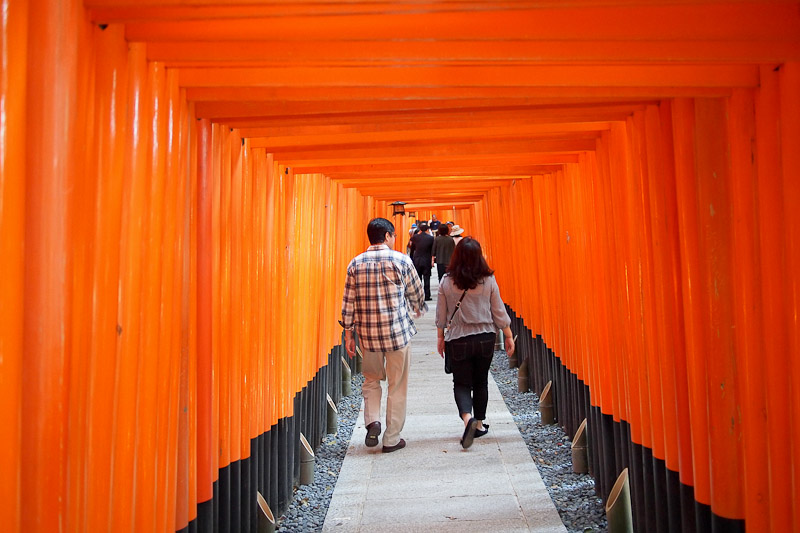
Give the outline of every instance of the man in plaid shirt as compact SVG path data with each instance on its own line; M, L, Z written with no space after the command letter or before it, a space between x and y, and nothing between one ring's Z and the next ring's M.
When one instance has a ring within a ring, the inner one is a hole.
M342 308L342 324L345 330L345 348L352 358L355 354L355 341L352 330L357 331L363 354L362 371L365 379L362 389L365 405L364 417L367 430L365 445L376 446L381 432L380 411L382 396L380 381L386 379L388 383L386 422L387 426L382 441L384 454L405 448L405 441L399 437L405 421L411 337L417 332L409 311L417 318L428 310L424 297L424 289L413 264L407 255L393 249L396 237L394 225L384 217L370 220L367 229L370 245L367 250L353 259L348 266Z

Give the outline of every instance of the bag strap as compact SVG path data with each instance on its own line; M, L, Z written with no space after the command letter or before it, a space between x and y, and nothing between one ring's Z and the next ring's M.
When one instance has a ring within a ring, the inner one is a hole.
M455 315L459 309L462 301L465 296L467 292L467 290L463 290L465 291L462 293L461 297L458 301L447 325L448 330L449 328Z

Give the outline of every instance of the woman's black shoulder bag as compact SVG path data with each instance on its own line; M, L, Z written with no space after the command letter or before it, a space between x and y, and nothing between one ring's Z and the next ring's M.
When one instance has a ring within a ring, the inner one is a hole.
M455 315L459 309L462 301L468 291L465 289L458 301L452 314L449 320L447 325L447 329L449 329ZM451 363L451 359L447 349L447 343L445 343L445 364L445 373L449 374L452 373Z

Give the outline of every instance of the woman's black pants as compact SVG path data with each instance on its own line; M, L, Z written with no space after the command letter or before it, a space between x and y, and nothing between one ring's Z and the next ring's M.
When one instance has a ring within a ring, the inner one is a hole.
M460 416L465 413L472 413L477 420L485 420L488 400L488 374L493 355L496 338L496 333L483 333L459 338L446 342L446 349L450 355L454 387L454 395Z

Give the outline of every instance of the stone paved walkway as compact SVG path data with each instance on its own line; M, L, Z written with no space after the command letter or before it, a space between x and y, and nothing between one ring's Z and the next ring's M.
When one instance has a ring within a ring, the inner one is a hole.
M405 449L389 454L381 454L381 447L367 448L364 443L366 432L363 421L363 408L348 449L323 528L323 532L378 532L382 533L405 532L562 532L566 531L514 422L490 374L487 419L490 429L487 435L475 440L471 448L463 450L459 442L464 428L453 399L451 376L444 373L442 359L436 351L435 308L438 286L434 277L431 283L434 299L428 313L416 322L419 332L413 339L406 424L401 436L408 442Z

